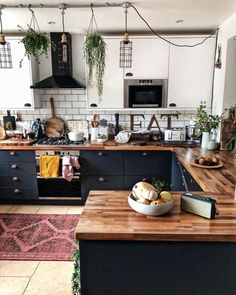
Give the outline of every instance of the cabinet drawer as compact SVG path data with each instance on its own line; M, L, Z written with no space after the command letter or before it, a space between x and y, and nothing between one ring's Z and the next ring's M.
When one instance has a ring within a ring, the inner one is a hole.
M14 175L10 176L0 176L0 187L14 187L12 188L19 187L36 187L37 189L37 179L36 175L22 175L20 176Z
M124 175L142 175L146 176L155 175L159 178L162 178L162 176L171 175L171 161L172 157L171 152L167 151L160 151L162 152L156 151L128 151L124 153Z
M20 188L0 188L0 199L16 199L14 200L21 199L37 199L38 197L38 192L37 188L33 189L34 188L22 188L18 187Z
M19 162L17 161L30 162L34 162L35 160L35 152L33 151L27 151L9 150L2 150L4 151L0 151L0 161L12 161Z
M35 163L23 162L19 162L15 161L13 162L0 162L0 175L7 176L18 176L27 174L36 175L36 165Z
M121 151L81 151L80 156L81 170L81 174L86 175L122 175L123 173L123 152Z
M156 176L150 176L146 177L142 175L136 176L136 175L134 176L124 176L124 190L131 190L134 185L138 182L143 181L150 183L152 182L152 177L157 178L168 183L170 183L170 176L159 177L155 175Z
M90 190L123 190L123 177L122 175L120 176L82 176L81 179L81 192L83 200L84 198L86 199Z

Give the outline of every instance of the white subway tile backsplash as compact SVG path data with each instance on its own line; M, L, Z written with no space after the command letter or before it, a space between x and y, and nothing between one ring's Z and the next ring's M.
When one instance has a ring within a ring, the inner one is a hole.
M45 115L49 114L50 116L52 113L51 108L44 108L40 110L40 114Z
M78 101L79 96L74 94L75 95L68 95L64 96L66 97L66 101Z
M72 106L72 102L67 101L63 102L65 101L60 101L59 103L59 107L62 108L71 108Z
M78 116L79 112L79 109L77 108L66 108L66 114L70 115L77 114Z
M59 94L66 94L67 95L72 93L72 90L70 89L59 89Z
M72 94L77 94L82 95L86 94L86 89L72 89Z
M58 94L58 89L46 89L46 94Z
M79 103L77 100L76 102L72 102L72 106L75 107L82 108L86 108L86 102L79 101Z
M87 96L85 95L79 95L79 101L85 101L86 103L87 99Z

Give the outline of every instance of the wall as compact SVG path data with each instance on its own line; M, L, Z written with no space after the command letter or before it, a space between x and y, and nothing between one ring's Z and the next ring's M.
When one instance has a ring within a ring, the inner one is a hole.
M54 99L56 115L60 116L63 120L76 119L85 119L91 121L93 114L99 114L100 119L106 119L108 122L115 123L115 115L116 111L112 111L92 110L86 108L86 90L82 89L49 89L45 90L41 89L39 90L35 90L41 102L41 108L36 110L30 110L20 111L23 120L28 121L31 125L36 118L43 120L51 117L50 99L51 95ZM130 111L124 110L119 110L118 112L120 115L120 124L128 129L130 126L130 118L129 113L138 114L143 113L145 117L145 121L140 117L135 118L135 123L142 121L142 127L147 127L150 121L152 114L156 114L161 128L165 128L167 126L167 122L166 118L160 118L160 113L176 113L176 111L163 111L159 110L153 111L148 110L144 111L134 110ZM193 111L188 111L180 111L179 119L174 118L172 124L173 127L183 127L189 124L189 120L194 117ZM2 116L6 114L6 111L0 111L0 119L2 119ZM11 112L14 116L17 110Z
M226 68L227 50L228 40L234 36L236 35L236 12L233 16L223 23L220 27L218 42L218 44L222 44L222 68L220 69L216 69L215 71L214 88L214 95L213 108L214 112L220 114L224 109L225 108L229 107L233 104L231 100L227 100L227 93L225 93L225 88ZM235 98L235 102L236 104L236 100Z

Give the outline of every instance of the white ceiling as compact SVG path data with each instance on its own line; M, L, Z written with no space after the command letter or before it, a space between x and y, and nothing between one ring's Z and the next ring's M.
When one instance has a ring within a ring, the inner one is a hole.
M186 31L193 32L208 32L219 26L223 22L236 12L236 0L145 0L134 0L133 3L143 16L149 23L152 27L160 32L173 32L178 31L182 32ZM123 32L124 24L124 9L120 8L94 8L95 14L100 32ZM65 18L66 31L82 33L86 32L91 15L90 9L86 8L77 9L67 8ZM24 27L30 22L31 14L28 9L12 9L4 8L2 18L4 28L6 32L17 32L17 25ZM34 10L42 31L61 31L61 17L59 9L47 8L42 9L38 8ZM129 8L128 21L128 25L129 31L140 32L148 31L146 26L131 7ZM63 1L57 0L41 1L43 0L19 0L19 3L14 0L0 0L0 4L40 4L58 4ZM90 4L92 1L78 0L65 1L68 4ZM109 1L94 0L93 4L109 2ZM180 19L184 19L184 23L175 23ZM53 21L57 24L51 25L47 24L49 21ZM118 0L114 3L119 3Z

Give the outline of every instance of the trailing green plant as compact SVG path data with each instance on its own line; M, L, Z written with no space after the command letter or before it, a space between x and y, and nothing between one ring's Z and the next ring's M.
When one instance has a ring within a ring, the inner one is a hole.
M84 53L86 61L88 68L87 86L91 88L94 77L95 76L98 93L99 97L101 98L103 91L103 80L105 72L105 66L106 48L107 46L103 38L98 31L98 30L93 10L91 5L92 14L86 38L84 44ZM93 29L95 25L95 30Z
M206 109L206 103L205 101L201 101L201 102L198 108L197 107L196 123L196 127L202 132L209 132L212 130L210 129L216 128L218 127L220 122L222 119L223 114L219 116L220 115L216 115L208 114L208 113Z
M152 182L151 184L157 189L158 193L158 194L162 191L167 191L171 190L171 185L165 181L163 181L159 179L154 178L153 177Z
M23 43L25 49L25 53L23 57L20 62L20 66L21 68L22 64L23 61L26 56L29 58L34 55L36 61L38 64L40 63L39 58L42 55L46 55L44 56L48 57L48 52L50 48L51 42L49 37L47 33L36 32L34 29L28 26L28 30L24 30L22 27L18 26L20 28L20 32L23 33L24 36L20 42L21 43Z
M72 276L72 295L79 295L80 293L81 288L80 275L80 262L79 245L79 241L77 241L77 249L74 253L73 255L74 265L73 263L74 268Z

